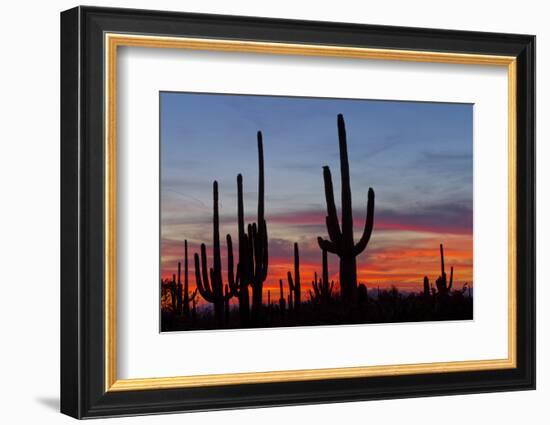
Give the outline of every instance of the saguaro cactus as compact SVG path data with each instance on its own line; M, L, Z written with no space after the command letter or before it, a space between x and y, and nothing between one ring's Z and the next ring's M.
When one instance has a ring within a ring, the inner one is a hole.
M253 255L253 260L254 267L251 274L252 278L253 300L252 306L253 312L253 316L257 319L262 307L262 296L263 284L267 277L268 269L268 242L267 227L264 214L264 165L262 132L257 132L259 177L258 182L258 198L257 225L254 223L248 227L249 233L249 242L252 247L251 252Z
M197 308L198 296L197 296L193 298L192 302L191 319L193 323L195 323L197 319Z
M436 282L436 286L439 294L447 295L452 288L453 280L453 275L454 269L455 268L451 267L449 283L447 286L447 276L445 270L444 259L444 255L443 244L440 244L440 253L441 271L441 275L437 278Z
M295 310L299 310L301 303L301 291L300 270L299 251L298 244L294 242L294 279L291 272L287 272L288 282L292 300L292 292L293 294L293 306Z
M251 255L248 237L245 231L244 218L243 185L242 176L240 173L237 177L238 198L238 227L239 259L236 274L234 274L234 266L232 242L231 236L227 234L228 262L228 281L231 292L239 301L239 311L240 321L242 326L247 326L249 322L249 293L248 288L251 281L251 269L249 264Z
M209 269L207 262L207 256L205 243L201 244L201 255L200 262L198 253L194 253L196 282L199 292L204 299L214 305L214 311L217 322L220 323L224 320L224 310L226 298L230 298L232 296L231 292L224 293L224 286L222 278L221 256L220 251L219 222L218 193L218 183L214 180L213 188L213 267ZM202 278L201 275L201 264L202 266Z
M258 201L257 222L249 224L245 233L243 190L243 179L241 173L237 177L237 193L239 257L235 273L232 238L230 234L226 235L228 254L228 292L225 297L236 296L239 300L239 313L241 326L249 326L250 317L249 286L252 287L252 312L253 320L257 322L262 306L262 296L263 284L267 276L268 264L268 244L267 227L264 214L264 168L262 135L259 131L257 135L259 168L258 189Z
M369 187L366 218L363 233L358 243L354 243L352 202L349 166L347 150L347 141L345 125L343 116L339 114L337 120L339 143L341 180L341 216L342 228L340 226L335 203L331 172L328 166L323 166L323 172L327 210L326 224L330 241L319 237L318 241L320 248L339 256L340 260L340 283L342 299L347 302L355 301L357 290L357 276L356 257L364 251L370 239L373 228L375 195L373 189Z
M284 313L285 309L286 303L284 296L283 282L282 279L280 279L279 284L280 293L279 304L281 314Z
M173 274L172 279L170 283L170 288L171 300L172 310L173 314L177 314L177 289L176 276L177 275Z
M322 251L322 276L320 280L317 280L317 272L314 273L314 280L312 283L313 292L310 291L310 297L314 303L320 303L326 306L330 303L332 297L332 293L334 286L334 281L329 282L329 281L327 251L328 250L324 249Z
M224 295L224 306L225 322L227 323L229 322L230 312L230 303L229 301L231 297L229 286L228 284L225 284Z
M183 286L181 280L181 264L182 263L178 262L177 277L176 292L175 290L176 300L176 313L179 315L183 314L182 313L182 306L183 298L182 300Z
M239 245L240 251L242 246L248 246L240 254L239 263L237 271L240 275L241 282L247 282L252 288L252 320L257 323L259 319L263 303L262 297L263 285L267 277L268 269L268 238L267 227L264 212L264 173L263 142L262 133L258 131L257 136L259 176L258 177L258 195L257 222L248 224L247 229L247 242ZM244 241L244 219L242 219L242 210L241 208L239 219L241 228L240 232L239 239ZM238 185L241 185L239 204L242 204L242 179L238 178Z
M425 297L429 297L430 295L430 289L429 278L426 276L424 276L423 285L423 294Z
M188 274L188 250L187 239L184 242L184 280L183 285L181 279L181 262L178 262L177 283L177 293L176 297L177 303L177 310L178 314L182 315L186 318L190 318L190 312L189 303L193 300L197 292L196 288L191 295L189 295Z

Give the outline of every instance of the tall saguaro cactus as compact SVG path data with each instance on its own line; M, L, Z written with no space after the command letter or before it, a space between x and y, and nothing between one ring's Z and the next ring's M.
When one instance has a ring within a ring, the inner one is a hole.
M435 280L438 295L445 296L451 291L453 283L453 277L454 269L452 266L450 273L449 282L447 285L447 275L445 271L444 257L444 253L443 244L440 244L440 259L441 275ZM429 280L426 275L424 278L424 294L429 296Z
M203 298L208 302L213 304L215 316L218 323L222 323L224 316L225 301L232 296L231 292L224 293L224 284L222 278L221 256L220 249L219 220L218 193L218 183L214 180L213 188L213 267L209 269L207 262L207 256L205 243L201 244L201 255L200 262L198 253L194 254L197 289Z
M242 177L240 173L237 177L238 199L237 203L238 211L238 227L239 259L236 274L234 272L234 266L232 242L231 235L227 234L228 260L228 279L229 287L233 296L237 297L239 301L239 313L241 326L247 326L249 322L249 293L248 288L251 281L249 260L250 262L250 250L248 237L245 231L244 218L243 186Z
M258 182L258 196L257 223L248 226L249 234L249 242L251 246L250 252L253 253L253 270L251 266L252 288L253 292L252 297L252 302L253 316L257 319L261 311L262 305L262 296L263 284L267 278L268 268L268 242L267 227L264 214L264 165L262 132L257 132L258 158L258 165L259 169Z
M294 294L293 301L293 306L295 310L299 310L301 303L301 291L300 268L299 251L298 244L294 242L294 279L291 272L287 272L287 275L290 292Z
M231 294L239 298L239 309L241 325L247 326L250 320L249 287L252 287L252 322L258 323L263 302L262 296L263 284L267 278L268 264L268 243L267 228L264 211L264 165L262 132L257 132L258 158L258 197L257 222L249 224L245 233L243 190L243 179L241 173L237 177L237 181L238 195L237 193L239 258L236 273L234 273L234 267L233 252L231 236L227 234L228 258L228 281Z
M369 187L368 194L367 211L363 233L359 241L355 244L353 232L353 216L349 166L347 148L347 139L344 118L340 113L337 118L339 142L341 180L341 229L335 203L331 172L328 166L323 166L323 172L327 210L326 224L329 237L329 241L320 237L318 241L320 248L339 256L340 262L340 282L342 299L346 302L355 302L357 294L357 274L356 257L364 251L370 239L373 228L374 216L374 205L375 195L373 189Z

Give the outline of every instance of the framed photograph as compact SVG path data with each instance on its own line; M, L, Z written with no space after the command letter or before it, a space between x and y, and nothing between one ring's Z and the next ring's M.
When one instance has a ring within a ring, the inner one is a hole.
M79 418L530 389L535 388L535 233L534 36L86 7L78 7L61 13L61 189L62 193L61 370L61 412Z

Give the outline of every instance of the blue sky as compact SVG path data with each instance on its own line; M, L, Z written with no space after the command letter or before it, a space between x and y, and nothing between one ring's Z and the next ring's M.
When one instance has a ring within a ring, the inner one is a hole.
M342 112L346 123L355 223L358 233L362 229L368 188L373 186L376 196L375 231L369 245L372 257L392 249L418 248L432 242L463 239L456 243L457 260L470 270L464 280L471 280L471 261L464 252L469 245L471 255L473 168L473 104L460 104L239 95L226 95L162 92L160 96L161 150L161 209L162 273L167 275L174 265L179 247L187 238L193 251L202 241L211 245L212 181L219 181L222 232L236 234L236 175L243 173L245 196L245 213L254 219L257 195L257 164L256 131L263 132L266 182L266 212L273 254L283 262L288 248L290 263L292 242L298 240L305 249L305 256L313 263L317 257L316 236L326 236L323 219L326 209L321 166L331 166L338 207L340 178L336 116ZM403 273L395 273L395 285L415 283L416 275L405 278ZM360 264L368 277L369 258ZM438 242L434 248L434 256L437 261ZM378 257L376 265L383 268Z

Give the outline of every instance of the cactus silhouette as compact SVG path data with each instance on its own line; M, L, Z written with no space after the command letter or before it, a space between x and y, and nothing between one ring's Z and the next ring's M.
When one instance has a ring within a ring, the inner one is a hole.
M279 302L279 306L281 314L284 313L284 312L286 308L286 302L284 296L283 282L281 278L279 282L280 295Z
M179 315L183 314L182 313L182 304L183 300L182 298L183 290L183 286L181 280L181 262L178 262L177 273L177 281L175 294L176 296L176 308L175 312Z
M197 308L198 296L197 296L193 298L192 303L191 319L193 323L195 323L197 319Z
M314 280L312 283L313 292L310 290L310 297L312 302L320 304L326 306L330 303L334 286L334 281L329 283L328 265L327 250L323 248L322 253L322 276L320 280L317 280L317 272L314 273Z
M177 311L178 306L177 301L177 289L176 276L174 273L172 276L172 280L170 284L170 288L171 300L172 310L174 314L177 314L178 309Z
M188 319L190 318L190 309L189 305L194 299L197 293L197 288L189 295L188 265L188 244L186 239L184 242L184 282L182 286L181 281L180 275L181 271L181 264L182 263L178 262L178 297L177 297L179 306L178 308L178 312Z
M446 295L449 293L452 288L453 280L453 274L455 268L451 267L450 276L448 286L447 283L447 276L445 271L444 258L444 253L443 244L440 244L440 253L441 271L441 275L437 278L436 283L437 290L439 294Z
M237 198L238 216L238 227L239 259L236 274L234 274L234 267L233 252L231 236L227 234L228 262L228 281L230 290L233 296L237 297L239 301L239 313L240 321L242 326L247 326L249 322L249 294L248 287L252 280L251 269L249 262L251 256L248 236L245 231L244 218L243 186L241 173L237 177L237 182L238 194Z
M228 323L229 321L230 309L230 305L229 301L232 296L230 292L229 285L225 283L224 298L224 306L225 322Z
M264 173L263 142L262 133L258 131L257 135L258 157L258 166L259 170L258 179L258 195L257 222L248 224L246 238L244 232L244 214L242 204L242 177L238 175L238 184L240 196L238 196L239 212L239 263L237 267L237 274L239 275L241 290L249 285L252 287L252 320L255 324L259 321L263 303L262 295L263 285L267 277L268 269L268 239L267 226L264 213Z
M267 227L264 214L264 170L263 147L262 132L257 132L259 176L258 183L258 202L257 223L248 226L249 232L249 240L252 247L250 251L253 255L253 262L249 262L255 266L251 269L253 295L252 293L253 302L252 305L253 312L253 316L257 319L261 311L262 303L262 294L263 284L266 279L268 271L268 244Z
M335 203L331 172L328 166L323 166L323 172L327 209L326 224L329 240L318 237L318 243L321 249L337 255L340 260L340 285L342 299L346 302L355 302L357 294L357 274L356 257L364 251L370 239L373 228L375 195L373 189L369 187L366 218L363 233L359 241L355 244L353 232L353 216L349 166L347 150L347 139L344 118L340 113L337 119L339 142L341 180L341 229Z
M287 272L287 276L290 293L290 297L289 302L295 310L299 310L301 303L301 290L300 271L299 248L297 243L294 243L294 279L291 272ZM294 300L292 304L292 294Z
M220 251L219 222L218 191L218 183L214 180L213 188L213 267L209 269L207 262L207 256L205 243L201 244L201 255L200 262L198 253L194 253L196 283L200 294L206 301L213 304L215 316L218 323L222 323L224 316L224 311L226 300L232 296L231 292L224 293L224 286L222 278L221 256ZM201 265L202 267L202 278L201 275Z
M427 276L424 276L423 285L423 295L427 297L431 296L430 295L430 287L429 280Z

